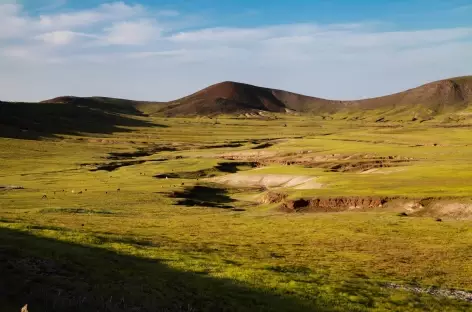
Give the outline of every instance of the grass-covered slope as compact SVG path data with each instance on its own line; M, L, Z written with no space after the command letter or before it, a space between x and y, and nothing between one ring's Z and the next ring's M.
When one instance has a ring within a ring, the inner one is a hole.
M28 302L30 311L399 311L470 311L472 302L466 300L472 291L471 207L470 130L464 127L447 128L441 123L378 123L331 121L302 116L286 116L276 120L220 118L218 124L209 119L148 117L148 121L165 127L135 126L126 132L67 134L41 140L0 139L0 306L15 311ZM329 210L312 213L286 213L280 210L280 202L263 201L268 191L262 187L247 188L211 183L208 179L236 175L313 176L322 187L307 189L292 187L270 188L271 192L285 193L288 200L324 198L336 201L345 198L398 197L400 207L385 206L368 209Z

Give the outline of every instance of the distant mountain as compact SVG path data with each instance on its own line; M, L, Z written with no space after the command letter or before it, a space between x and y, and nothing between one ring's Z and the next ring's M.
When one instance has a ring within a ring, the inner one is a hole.
M340 105L335 103L331 105L330 101L313 97L306 96L279 90L269 89L241 83L233 82L223 82L211 86L188 96L168 103L160 108L159 112L164 113L170 116L193 115L232 114L257 113L261 111L267 112L284 113L293 111L298 112L302 112L314 109L322 111L323 113L334 112Z
M431 83L403 92L381 97L363 100L345 101L330 100L302 95L285 91L260 87L234 82L225 82L216 84L183 98L168 102L155 111L170 116L228 114L238 114L264 112L284 113L289 112L308 113L318 115L326 115L339 113L356 114L374 113L379 115L386 114L390 115L410 113L412 115L435 115L448 112L452 112L467 108L472 100L472 76L444 80Z
M222 114L253 116L263 113L296 113L344 118L372 118L413 119L429 119L437 115L457 113L472 106L472 76L467 76L432 82L410 90L386 96L362 100L344 101L331 100L307 96L281 90L260 87L242 83L228 81L213 85L188 96L169 102L149 102L100 97L74 97L68 96L51 99L41 103L65 103L81 107L100 110L107 112L137 115L160 115L172 117L177 116L208 116Z
M66 96L62 96L51 99L40 102L40 103L55 104L66 104L73 105L79 107L101 110L105 112L114 113L120 113L134 115L145 115L143 108L149 105L157 108L161 103L157 102L136 101L132 100L114 98L104 97L84 97Z

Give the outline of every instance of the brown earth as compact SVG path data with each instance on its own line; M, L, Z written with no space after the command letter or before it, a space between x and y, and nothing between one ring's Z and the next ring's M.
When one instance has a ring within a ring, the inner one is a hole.
M318 189L322 187L322 185L316 181L316 177L311 176L280 174L248 174L237 173L206 179L210 182L228 185L230 186L239 187L260 188L262 187L267 189L274 188L283 188L306 189Z
M403 106L413 107L418 105L433 115L438 114L446 110L456 111L467 107L468 101L472 100L472 77L463 77L434 82L419 87L395 94L371 99L350 101L342 101L330 100L302 95L280 90L259 87L241 83L231 82L225 82L214 85L183 98L170 102L162 107L160 112L169 116L188 115L199 115L226 114L257 113L263 111L282 113L294 112L313 113L320 115L332 114L345 109L365 110L374 109L396 109ZM414 116L411 118L416 120L420 116ZM376 120L386 121L380 118Z
M286 202L281 205L280 209L285 212L334 212L358 209L375 208L381 207L391 199L384 197L333 197L329 198L323 198L301 199L291 200Z
M400 216L409 217L420 216L439 217L449 219L472 219L472 198L446 198L440 197L418 198L388 197L375 196L371 197L365 197L347 196L344 197L306 198L288 200L284 199L279 207L279 211L290 213L317 212L332 212L355 211L368 211L380 209L386 211L400 212Z
M375 172L374 169L394 167L406 166L411 162L416 161L416 159L396 155L388 156L380 156L369 154L362 154L346 155L336 154L320 155L311 151L301 151L294 153L280 153L274 150L264 151L242 150L242 151L220 154L218 158L243 161L254 161L259 163L259 166L270 166L275 164L303 166L307 168L323 168L329 172L356 172L365 174Z
M149 102L97 97L82 98L76 97L61 97L45 101L45 103L72 103L78 105L103 109L110 107L116 112L139 115L148 114L155 114L169 116L179 116L233 114L243 116L263 116L263 112L286 113L310 113L324 117L324 119L331 118L327 115L342 111L362 111L375 109L380 110L380 114L388 112L399 113L411 110L411 121L423 121L442 113L459 111L468 107L472 100L472 76L447 79L429 83L413 89L391 95L364 100L344 101L331 100L307 96L280 90L266 88L235 82L224 82L216 84L183 98L168 102ZM376 117L376 121L383 122L389 120L383 117Z
M259 203L264 204L269 204L280 203L284 201L285 201L289 194L271 191L268 191L268 192L264 194L258 198Z

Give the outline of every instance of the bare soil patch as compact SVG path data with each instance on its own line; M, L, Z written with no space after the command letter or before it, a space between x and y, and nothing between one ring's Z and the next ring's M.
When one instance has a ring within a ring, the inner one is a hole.
M221 158L235 160L257 161L262 165L270 166L275 164L288 165L297 165L309 168L323 168L330 172L365 172L374 169L404 166L411 162L417 160L412 158L393 155L391 156L379 156L368 154L357 154L351 155L333 154L321 155L311 150L287 153L279 153L275 151L264 151L246 150L218 155Z
M275 174L239 174L232 174L208 179L212 182L224 184L239 187L253 187L276 188L285 188L308 189L313 189L322 188L321 184L316 182L316 177L310 176L293 175Z
M308 165L306 166L313 167L317 167L326 168L326 171L335 172L365 172L373 169L393 167L401 166L411 161L407 159L393 159L382 157L378 159L359 160L347 161L321 162L314 164Z
M439 197L417 198L393 197L371 196L342 196L340 197L308 198L302 198L290 200L285 199L279 207L281 211L290 213L301 212L332 212L355 211L370 211L378 209L386 211L398 212L400 216L411 217L428 217L450 219L472 219L472 199L468 198L443 198Z
M108 210L95 209L77 208L46 208L48 209L43 209L42 208L41 213L56 213L77 214L93 214L110 215L114 214L114 213Z
M437 287L431 287L427 288L416 286L403 285L392 283L388 283L384 286L387 288L394 289L399 289L416 293L421 294L428 294L437 297L445 297L452 298L465 301L472 302L472 292L468 291L453 289L445 289Z
M284 202L288 195L285 193L276 192L272 191L269 191L261 196L258 201L262 204L270 204L279 203Z
M11 185L0 185L0 191L17 190L24 189L24 187L23 186Z
M286 212L333 212L368 209L379 208L392 199L385 197L334 197L332 198L323 198L301 199L292 200L284 202L280 207L280 210Z

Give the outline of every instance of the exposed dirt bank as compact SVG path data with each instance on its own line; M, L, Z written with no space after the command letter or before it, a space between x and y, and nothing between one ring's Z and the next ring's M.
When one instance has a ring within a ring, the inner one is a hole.
M415 199L400 197L383 197L379 196L365 197L346 196L346 197L303 198L283 201L279 208L281 211L290 213L299 212L331 212L354 211L370 211L374 210L393 211L399 212L403 216L422 216L442 218L463 219L472 219L472 199L468 198L443 198L439 197L419 198Z
M317 189L322 187L321 183L316 182L316 177L310 176L293 175L275 174L230 174L232 175L227 175L210 179L208 181L239 187L254 187L277 188L313 189Z

